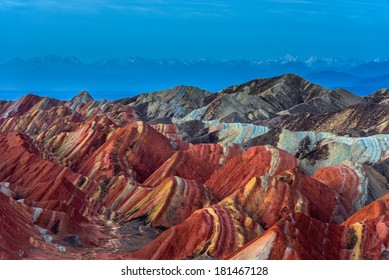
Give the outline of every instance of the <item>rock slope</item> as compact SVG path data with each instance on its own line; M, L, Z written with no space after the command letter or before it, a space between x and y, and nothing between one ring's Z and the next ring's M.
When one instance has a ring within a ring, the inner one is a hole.
M311 83L293 74L288 74L274 78L254 80L213 93L193 87L182 86L111 102L95 100L84 90L68 102L29 94L17 101L0 101L0 259L389 259L389 253L389 163L389 139L388 90L384 89L363 98L341 89L330 90Z

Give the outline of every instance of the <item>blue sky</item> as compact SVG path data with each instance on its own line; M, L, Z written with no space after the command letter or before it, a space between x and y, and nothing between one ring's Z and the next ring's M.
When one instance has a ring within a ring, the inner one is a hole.
M134 57L157 58L173 57L189 59L201 58L226 59L252 58L259 59L275 58L289 54L304 57L315 55L327 57L356 58L366 60L389 57L389 1L385 0L317 0L281 0L247 1L229 0L225 1L213 0L139 0L134 1L114 0L110 1L96 0L0 0L0 62L4 62L14 57L27 58L52 54L63 56L75 56L86 62L90 62L106 58L121 58Z

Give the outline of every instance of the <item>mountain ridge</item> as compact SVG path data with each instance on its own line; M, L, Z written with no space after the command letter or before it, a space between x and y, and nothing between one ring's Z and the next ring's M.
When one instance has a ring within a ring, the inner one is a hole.
M389 119L386 89L363 98L341 89L333 90L312 83L297 75L287 74L267 79L255 79L214 93L190 86L179 86L115 101L96 100L85 90L65 101L29 94L15 101L0 101L0 213L4 226L0 228L0 259L270 259L387 259L389 239L389 182Z
M239 84L260 77L268 78L286 73L294 73L309 79L315 83L321 84L329 88L344 88L362 95L378 90L383 87L389 87L387 78L389 74L386 60L367 63L336 59L324 58L300 59L287 57L273 60L257 60L253 59L229 60L196 59L190 60L173 58L169 59L155 59L135 58L102 60L97 62L85 63L75 57L63 57L53 55L45 57L39 57L26 60L14 58L0 65L0 91L14 89L23 90L27 92L33 90L47 91L60 89L73 91L82 88L92 91L113 91L144 92L156 91L162 88L170 88L181 83L192 85L215 92L232 84ZM345 80L345 75L354 78ZM329 70L332 74L328 75Z

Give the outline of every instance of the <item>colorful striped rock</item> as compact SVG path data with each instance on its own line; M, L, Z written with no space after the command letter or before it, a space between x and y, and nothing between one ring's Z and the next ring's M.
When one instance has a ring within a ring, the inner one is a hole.
M145 180L167 160L174 152L167 139L161 134L156 131L148 124L141 122L136 122L115 131L109 136L107 141L80 165L79 172L97 181L108 178L115 175L125 175L141 183Z
M170 228L163 233L156 239L141 249L133 253L124 256L124 258L133 259L159 259L163 260L170 259L189 259L201 256L208 256L218 258L223 258L230 254L261 233L262 231L259 225L252 221L250 218L233 208L230 209L219 205L213 205L196 211L186 220L180 224Z
M368 179L362 168L361 164L352 164L351 162L347 165L343 164L339 164L321 168L315 172L315 173L312 177L328 186L339 194L341 194L353 207L356 211L364 207L367 201L368 195Z
M222 199L230 195L238 189L243 187L254 177L260 177L266 174L271 175L277 175L283 171L295 168L298 166L297 159L292 155L282 150L268 146L260 146L258 147L252 147L244 153L229 160L224 167L213 174L205 183L216 195L217 199Z
M205 161L192 156L186 152L178 151L171 157L162 165L145 181L143 185L155 187L162 183L165 179L173 176L177 176L189 180L195 180L200 183L204 183L211 175L215 171L215 167L212 166L212 164Z
M261 259L282 260L300 259L309 260L316 260L363 259L388 259L389 231L389 220L387 215L375 220L355 223L349 226L345 225L336 225L321 222L301 213L296 213L290 215L275 225L260 236L227 257L227 259L238 260Z
M206 162L212 165L215 170L225 165L227 161L234 157L242 154L244 150L240 146L236 144L222 143L217 144L199 144L193 145L186 150L186 153L191 156Z
M157 187L149 193L137 204L125 214L127 221L139 218L146 217L147 223L154 227L159 227L168 228L181 223L185 220L195 211L215 203L212 192L207 187L192 180L186 180L179 177L171 177L166 179Z
M347 225L351 225L356 223L361 222L378 219L389 215L389 194L380 198L369 204L355 213L344 222L343 224Z
M237 190L231 195L222 200L219 204L224 205L234 205L235 208L246 214L265 229L269 228L285 217L294 212L301 212L323 222L340 223L346 220L352 212L350 205L334 191L329 188L325 185L314 179L302 174L295 170L290 170L273 177L266 175L259 178L254 177L244 187Z

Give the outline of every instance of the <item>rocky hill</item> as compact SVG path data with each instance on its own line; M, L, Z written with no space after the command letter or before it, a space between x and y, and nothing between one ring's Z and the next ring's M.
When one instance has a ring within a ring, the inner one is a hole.
M30 94L16 101L0 100L0 259L291 259L389 259L389 115L388 90L383 89L364 98L342 89L331 90L311 83L292 73L268 79L257 79L213 93L195 87L183 86L113 101L97 101L85 90L67 102Z

